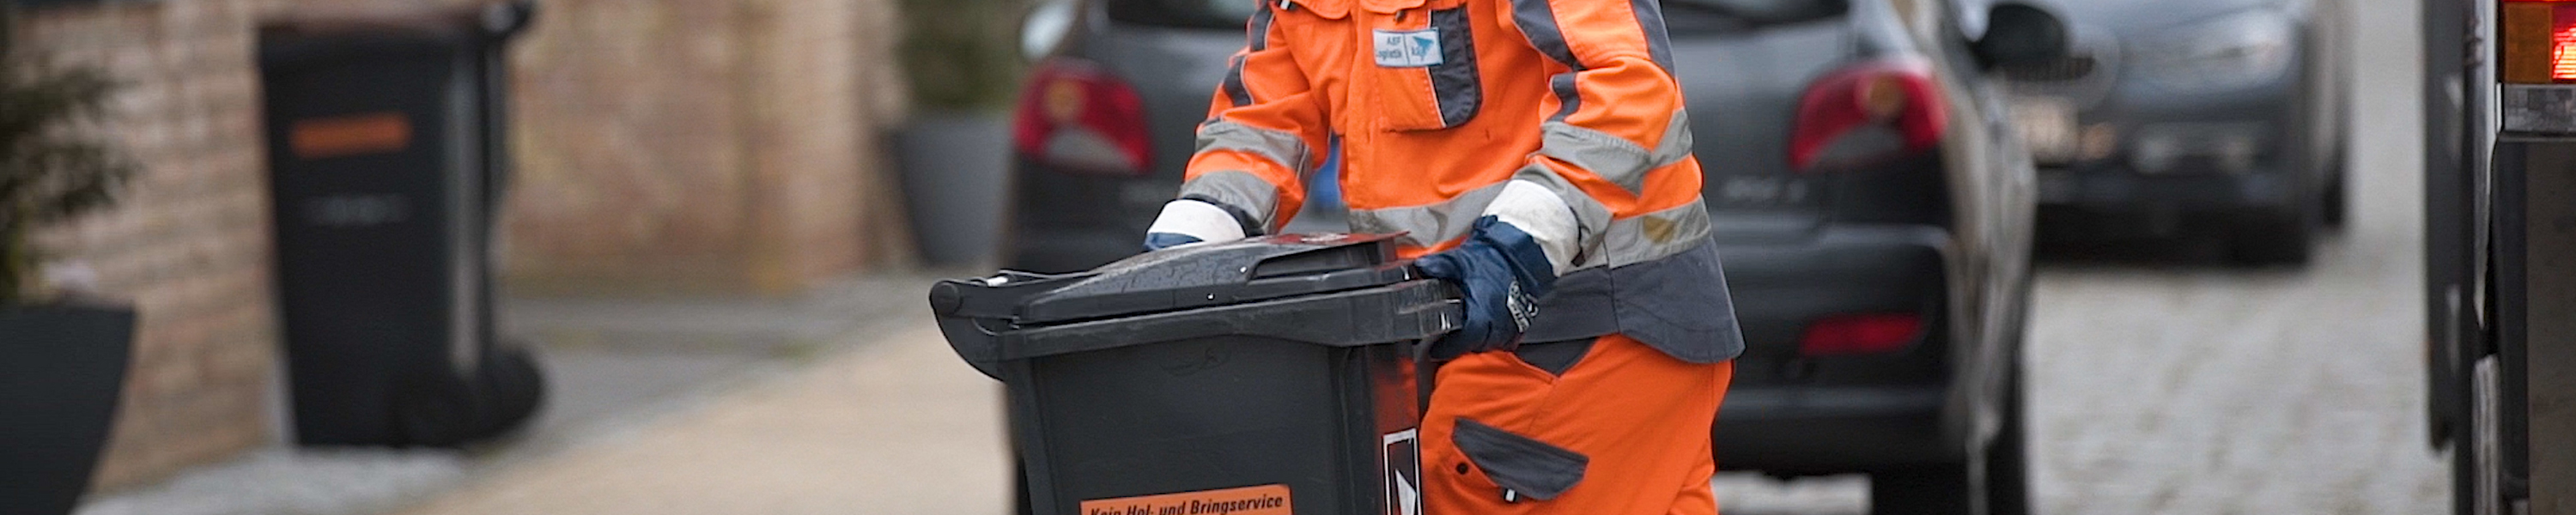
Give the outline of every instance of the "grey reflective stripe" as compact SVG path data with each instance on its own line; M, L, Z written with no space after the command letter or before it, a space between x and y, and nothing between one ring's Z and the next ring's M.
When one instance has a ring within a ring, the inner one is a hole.
M1535 48L1543 54L1570 68L1581 70L1585 68L1572 52L1565 39L1548 0L1511 0L1513 13L1512 20Z
M1660 9L1660 0L1630 0L1634 16L1638 21L1649 48L1650 56L1656 64L1670 74L1673 64L1668 33Z
M1442 53L1442 63L1430 67L1429 73L1444 128L1462 126L1478 112L1481 102L1481 90L1476 51L1465 7L1431 11L1430 25L1438 31Z
M1542 125L1543 139L1541 154L1586 169L1634 193L1641 193L1647 172L1679 162L1690 155L1692 137L1689 130L1686 111L1676 110L1668 120L1668 127L1654 151L1650 152L1628 139L1603 132L1558 121L1547 122Z
M1582 103L1576 82L1578 72L1568 72L1554 75L1550 81L1551 89L1555 94L1560 102L1560 109L1550 117L1550 121L1560 121L1579 110Z
M1248 23L1247 45L1250 50L1256 52L1266 50L1273 14L1268 2L1262 2L1264 6L1255 10Z
M1184 183L1180 192L1180 197L1193 197L1210 201L1219 205L1233 207L1255 218L1254 222L1264 229L1275 229L1273 221L1278 195L1277 187L1248 172L1236 170L1221 170L1205 173Z
M1683 205L1637 216L1611 221L1605 239L1607 266L1617 267L1658 260L1702 244L1709 240L1711 231L1711 219L1703 200L1696 198Z
M1233 107L1242 107L1256 102L1242 79L1243 68L1250 52L1259 52L1267 49L1268 37L1272 21L1272 12L1265 2L1263 7L1256 9L1247 23L1246 52L1233 56L1229 60L1227 72L1222 81L1222 89Z
M1611 222L1612 214L1609 209L1559 175L1556 171L1538 163L1530 163L1515 172L1513 179L1530 181L1543 187L1555 194L1573 210L1580 230L1579 254L1573 258L1573 269L1579 269L1599 265L1604 230ZM1561 277L1567 271L1559 271Z
M1252 104L1254 100L1249 92L1242 79L1243 68L1247 55L1239 54L1229 60L1228 70L1222 81L1222 86L1233 107L1242 107Z
M1354 233L1408 233L1398 240L1400 244L1417 247L1429 247L1467 235L1475 219L1479 218L1508 182L1507 181L1469 191L1442 202L1424 205L1377 209L1353 209L1348 216L1348 223Z
M1251 153L1269 160L1291 171L1302 174L1306 171L1312 153L1303 140L1293 133L1255 127L1220 118L1203 123L1198 130L1194 155L1219 150L1233 150Z

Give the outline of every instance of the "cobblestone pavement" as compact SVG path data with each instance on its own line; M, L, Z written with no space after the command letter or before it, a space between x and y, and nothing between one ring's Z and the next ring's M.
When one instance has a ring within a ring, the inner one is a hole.
M2448 486L2443 462L2427 448L2423 417L2419 145L2414 2L2356 2L2355 139L2351 156L2354 214L2350 229L2325 241L2317 264L2304 270L2243 270L2185 259L2054 260L2040 266L2030 352L2037 506L2049 514L2292 514L2439 513L2447 510ZM1755 477L1722 477L1721 500L1729 514L1833 514L1866 512L1866 481L1856 476L1782 483Z

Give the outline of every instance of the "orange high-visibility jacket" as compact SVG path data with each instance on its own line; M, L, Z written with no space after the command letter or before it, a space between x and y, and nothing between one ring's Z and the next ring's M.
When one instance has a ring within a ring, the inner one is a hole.
M1743 348L1710 235L1699 164L1690 153L1690 131L1657 0L1273 0L1249 20L1247 47L1232 57L1190 161L1181 197L1213 203L1273 232L1301 207L1303 174L1321 164L1330 136L1342 137L1342 186L1355 233L1407 233L1403 250L1409 257L1455 245L1481 215L1536 211L1569 221L1563 228L1525 228L1549 246L1560 277L1524 339L1554 341L1623 333L1686 362L1711 363L1733 358Z

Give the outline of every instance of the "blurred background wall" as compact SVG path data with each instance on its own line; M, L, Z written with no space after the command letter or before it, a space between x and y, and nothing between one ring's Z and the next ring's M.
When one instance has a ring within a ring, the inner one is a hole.
M555 0L544 3L537 24L516 54L519 172L505 225L505 282L521 291L590 293L638 288L790 294L820 280L907 255L892 180L875 133L900 117L901 77L893 60L894 8L888 1L743 0Z
M878 132L902 117L903 87L893 48L898 36L892 0L552 0L541 4L538 25L514 54L517 169L501 244L504 284L517 290L570 295L660 291L762 295L792 295L828 277L902 263L910 251ZM95 270L98 290L134 302L141 316L134 366L97 486L113 490L279 440L270 406L279 338L272 291L271 234L256 58L256 26L262 20L305 9L469 4L470 0L147 0L67 3L32 11L20 36L70 62L96 64L124 82L105 127L142 167L118 209L49 230L45 239L64 261Z

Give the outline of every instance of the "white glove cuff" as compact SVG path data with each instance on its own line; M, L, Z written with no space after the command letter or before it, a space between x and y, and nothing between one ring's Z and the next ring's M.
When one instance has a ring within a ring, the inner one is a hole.
M1555 271L1560 274L1571 271L1572 263L1580 245L1580 225L1571 207L1559 196L1542 185L1529 181L1516 179L1509 182L1488 206L1485 214L1495 216L1502 222L1509 223L1530 235L1537 241Z
M1246 237L1241 225L1232 214L1217 205L1197 200L1182 199L1168 202L1148 230L1149 233L1170 233L1190 236L1209 243L1237 240Z

